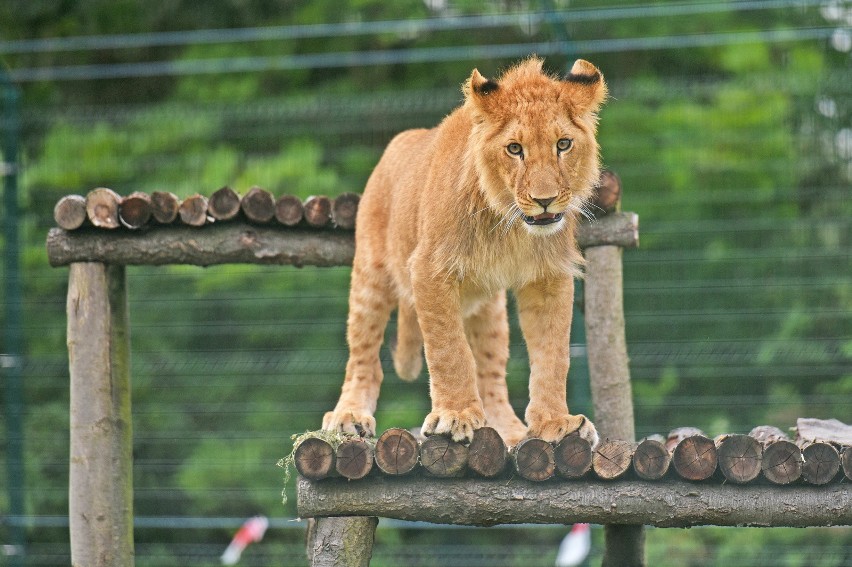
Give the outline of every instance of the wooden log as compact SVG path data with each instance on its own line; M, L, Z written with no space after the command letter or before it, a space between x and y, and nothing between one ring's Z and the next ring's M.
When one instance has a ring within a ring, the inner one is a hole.
M638 217L635 213L626 213L612 213L592 222L581 221L578 225L576 234L578 245L582 248L587 249L599 246L611 246L623 248L635 248L639 246Z
M311 567L369 567L374 542L375 530L379 520L375 517L321 517L316 519L313 529L309 530L307 545L308 560Z
M600 213L605 214L613 212L617 209L620 203L622 192L622 186L620 178L616 173L609 170L603 170L596 188L595 194L592 200L593 213L597 215Z
M108 188L96 188L88 193L86 197L86 209L88 218L92 225L101 228L114 229L120 227L119 214L119 204L121 197L115 192Z
M333 200L331 212L332 220L337 227L344 229L354 229L360 197L358 193L343 193Z
M420 453L421 464L426 471L433 476L440 477L454 477L463 475L467 466L469 447L443 436L435 435L429 437L421 444Z
M240 196L232 189L228 186L223 186L212 194L208 201L208 214L217 221L226 221L234 218L239 214L241 207Z
M366 476L372 469L374 461L374 446L362 439L350 439L340 443L336 450L335 463L335 470L342 476L348 479L353 480L360 479Z
M709 479L717 469L718 459L714 441L702 435L693 435L682 440L675 449L672 455L672 462L677 473L686 480L699 481Z
M805 442L802 447L802 456L804 461L802 465L802 479L809 484L817 485L821 485L829 483L837 476L841 466L840 456L837 450L831 443L821 442Z
M151 199L148 194L141 192L135 192L123 198L122 198L119 204L119 219L122 225L131 229L139 229L145 226L149 221L152 215Z
M61 266L76 262L92 261L125 265L146 265L185 264L203 266L232 263L335 266L351 265L354 254L354 234L346 231L330 231L319 233L305 229L281 230L234 221L229 223L216 223L190 235L185 231L193 229L185 226L169 226L142 233L127 234L123 231L106 232L96 231L66 231L52 228L48 233L47 242L48 257L52 266ZM607 285L606 278L600 284Z
M497 476L506 469L506 465L508 461L508 450L503 440L495 429L486 426L475 430L468 452L468 468L474 473L482 477L489 478Z
M574 479L582 477L590 471L592 466L592 458L593 452L590 443L578 435L568 435L554 447L554 458L557 470L560 475L565 478Z
M305 439L295 448L294 463L297 470L303 477L313 480L320 480L336 472L335 465L335 450L333 446L325 440L314 437L310 437Z
M663 443L657 440L645 438L636 448L633 457L633 467L634 471L639 478L646 480L657 480L665 476L669 469L671 460L671 454Z
M274 218L276 209L275 200L271 193L259 187L255 186L250 189L242 199L241 204L241 208L247 219L253 222L264 224L269 222Z
M286 231L273 227L264 227L236 221L228 223L216 223L199 230L178 226L163 227L142 233L128 233L124 231L68 231L53 229L48 233L47 244L48 256L53 267L81 261L95 261L125 265L148 265L185 264L201 266L234 263L290 265L342 266L351 265L354 254L354 238L351 232L338 231L318 232L313 230L294 228Z
M151 194L151 199L152 215L155 221L161 224L169 224L173 222L177 219L179 213L180 201L178 197L173 193L164 191L156 191Z
M760 475L763 456L763 446L754 438L747 435L725 435L716 440L717 454L719 470L728 481L739 484L748 483L755 479Z
M600 443L593 453L592 460L592 467L597 477L603 480L612 480L622 477L629 469L632 462L633 448L633 444L622 440L607 440Z
M67 342L69 354L70 400L69 522L72 564L101 567L133 564L134 551L133 528L132 422L131 413L129 322L125 267L93 263L75 263L70 267L67 301Z
M535 438L530 438L522 441L512 450L512 457L518 474L525 479L539 482L552 478L556 470L553 446L549 442Z
M840 446L852 446L852 426L844 423L836 419L826 419L800 418L797 420L796 437L797 441L815 441L830 442Z
M757 426L749 434L763 445L763 457L761 467L764 477L772 483L782 485L789 484L801 478L803 458L801 451L797 445L793 443L785 433L775 426Z
M499 524L571 524L577 522L648 525L663 527L686 527L700 525L794 527L852 525L852 483L839 483L818 487L803 486L790 488L754 483L740 486L712 483L696 483L675 479L658 482L626 479L615 483L596 480L536 483L522 479L431 478L425 477L415 479L372 476L357 482L348 482L343 479L328 479L320 483L298 479L298 514L302 517L352 515L371 516L438 523L488 526Z
M324 196L312 196L304 201L304 217L307 223L311 226L319 228L324 227L331 221L331 202L329 198Z
M82 226L88 219L86 209L86 200L83 196L77 195L65 195L56 204L53 211L55 223L64 230L74 230Z
M405 429L393 428L385 431L376 441L375 454L376 465L384 473L397 476L408 474L418 465L420 451L418 443L414 435Z
M190 226L197 227L205 225L208 219L207 214L208 202L207 198L199 194L195 194L181 201L178 209L179 215L182 223Z
M841 463L844 474L847 480L852 480L852 446L848 446L843 448L841 455Z
M287 226L294 226L300 223L304 216L304 210L303 205L300 199L293 195L289 195L285 194L278 198L275 205L275 217L278 222Z

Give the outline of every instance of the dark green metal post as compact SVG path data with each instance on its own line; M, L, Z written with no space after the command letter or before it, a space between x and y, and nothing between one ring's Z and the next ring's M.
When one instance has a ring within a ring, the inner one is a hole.
M2 133L2 151L0 165L0 174L3 178L4 196L4 296L5 319L4 348L0 349L0 367L4 383L7 442L7 487L9 503L11 553L8 557L10 566L17 567L24 565L25 546L24 513L23 420L22 373L22 298L19 258L19 221L17 184L18 174L19 104L19 91L7 78L4 71L0 68L0 89L2 93L2 115L0 122Z

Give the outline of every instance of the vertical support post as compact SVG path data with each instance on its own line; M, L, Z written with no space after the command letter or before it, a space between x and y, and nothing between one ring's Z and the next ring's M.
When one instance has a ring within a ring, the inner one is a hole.
M72 564L76 567L102 567L134 564L132 476L132 435L130 393L130 364L129 322L125 267L98 263L75 263L70 266L67 303L70 386L70 431L69 518Z
M595 423L601 437L635 441L633 405L627 354L623 305L623 273L621 248L614 246L600 246L587 248L585 252L587 264L585 290L585 307L588 355L592 398L595 410ZM602 567L631 567L644 565L644 534L642 526L624 525L606 525L605 530L605 549Z
M379 520L375 517L323 517L314 520L308 531L307 552L311 567L369 567L373 547L375 530Z

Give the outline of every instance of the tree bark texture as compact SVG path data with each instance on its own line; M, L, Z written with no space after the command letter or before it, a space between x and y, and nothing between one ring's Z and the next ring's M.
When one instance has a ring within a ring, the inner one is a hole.
M67 303L70 388L69 520L72 562L75 567L134 565L132 467L132 437L130 387L130 350L125 268L121 266L108 266L98 263L74 263L70 269Z
M298 479L298 514L303 517L338 516L373 516L438 523L487 526L499 524L535 523L540 524L566 524L581 523L651 525L662 527L688 527L697 525L799 527L816 526L852 525L852 485L841 483L818 487L803 485L791 488L768 485L713 485L674 480L659 484L634 479L614 482L595 480L538 483L515 477L511 479L454 479L371 476L356 482L335 478L312 483L302 478Z
M317 519L314 529L309 532L308 543L308 554L311 567L368 567L370 562L374 540L375 531L378 521L377 517L323 517Z
M145 231L100 231L96 229L71 231L51 228L47 241L48 255L52 266L57 267L76 262L100 262L125 265L149 265L182 264L205 266L231 263L332 266L351 265L354 254L354 238L352 232L324 231L253 226L246 223L236 222L210 225L193 229L177 226L167 226Z
M351 264L354 253L354 235L349 231L257 226L236 220L230 222L196 227L186 226L156 226L136 231L119 229L108 231L86 228L70 231L52 228L48 234L47 246L50 263L54 267L67 265L73 262L98 262L126 265L186 264L204 266L233 263L334 266ZM582 246L593 247L600 246L617 239L622 226L630 221L631 212L608 216L593 224L581 224L578 228L577 237ZM155 199L152 204L154 216L161 222L169 222L170 215L160 213Z

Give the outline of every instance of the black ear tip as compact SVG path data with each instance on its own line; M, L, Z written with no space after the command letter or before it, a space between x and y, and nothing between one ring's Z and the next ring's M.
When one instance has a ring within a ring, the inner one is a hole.
M601 76L599 72L595 72L587 74L585 73L576 73L570 72L565 78L566 81L579 84L588 85L596 84L601 80Z
M478 85L474 86L474 91L478 94L483 95L487 95L499 89L499 84L491 80L488 80Z

